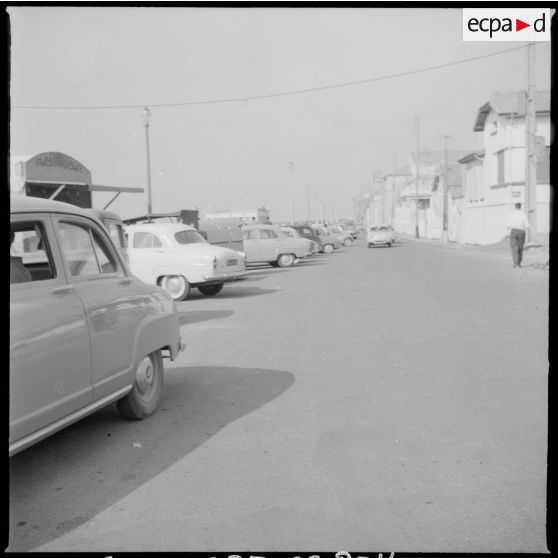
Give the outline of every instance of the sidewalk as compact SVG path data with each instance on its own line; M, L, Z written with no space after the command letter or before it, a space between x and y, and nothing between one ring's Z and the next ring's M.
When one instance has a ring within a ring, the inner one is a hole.
M506 238L500 242L494 244L486 245L460 244L453 242L444 243L437 239L419 238L409 235L401 233L396 233L396 242L398 238L405 242L407 241L420 242L442 247L476 252L499 259L509 260L511 266L512 261L509 242L509 238ZM550 257L548 241L544 243L526 243L523 255L522 267L530 267L538 269L548 270Z

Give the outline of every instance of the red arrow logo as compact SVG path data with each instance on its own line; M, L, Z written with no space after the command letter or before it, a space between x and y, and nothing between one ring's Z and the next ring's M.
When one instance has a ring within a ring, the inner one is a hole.
M527 27L530 27L530 24L526 23L523 21L519 19L516 19L516 31L519 31Z

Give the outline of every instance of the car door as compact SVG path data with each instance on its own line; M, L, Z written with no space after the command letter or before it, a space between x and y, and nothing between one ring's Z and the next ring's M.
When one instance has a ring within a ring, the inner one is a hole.
M246 255L246 260L250 262L251 261L256 261L260 260L260 243L259 239L258 230L254 228L243 229L243 250Z
M164 265L167 259L167 252L162 241L154 232L148 231L134 231L133 229L128 231L128 256L130 268L134 274L144 281L153 284L157 278L157 270Z
M93 396L96 401L120 390L125 391L132 382L131 371L135 363L134 346L138 324L149 312L149 307L146 303L145 291L138 280L129 275L106 231L91 220L85 218L60 216L54 220L65 266L73 287L83 303L87 320L91 349Z
M85 313L81 300L72 285L67 281L55 236L55 230L49 214L45 213L12 214L11 227L15 237L11 247L31 275L26 281L10 284L10 440L11 444L89 404L92 399L90 345Z
M280 250L282 240L277 233L277 232L271 229L263 228L258 229L260 239L260 257L262 260L271 261L277 259L277 255Z

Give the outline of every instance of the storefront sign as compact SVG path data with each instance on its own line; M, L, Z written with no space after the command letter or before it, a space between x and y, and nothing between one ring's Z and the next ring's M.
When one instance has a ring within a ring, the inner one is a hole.
M91 174L89 170L83 166L80 162L66 154L58 152L44 152L33 157L25 163L25 181L30 182L37 181L78 183L87 184L91 184Z

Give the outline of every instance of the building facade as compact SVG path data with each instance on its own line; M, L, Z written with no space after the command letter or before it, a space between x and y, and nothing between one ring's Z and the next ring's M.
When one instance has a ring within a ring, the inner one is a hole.
M486 244L499 242L507 235L506 218L516 201L526 206L526 96L525 92L508 92L496 92L478 111L475 120L474 131L483 133L483 150L477 153L469 153L461 159L464 188L464 215L462 236L465 243ZM536 212L537 232L543 237L550 232L550 192L549 161L551 138L550 105L550 91L538 91L535 97L536 124L535 129L537 148L535 155L537 163L536 198Z

